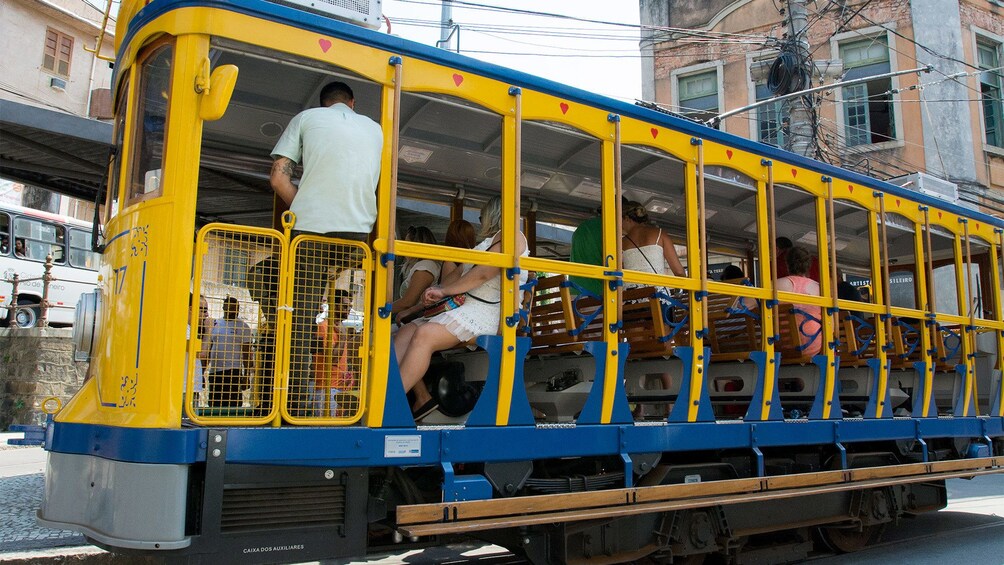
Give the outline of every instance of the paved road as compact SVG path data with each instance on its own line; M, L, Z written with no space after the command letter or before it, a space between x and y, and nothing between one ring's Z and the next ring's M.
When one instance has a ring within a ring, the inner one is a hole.
M949 507L939 512L904 521L888 531L881 543L867 550L846 556L823 556L811 560L811 565L886 565L892 561L915 565L943 565L949 560L974 565L1004 565L1004 473L967 480L948 480ZM44 485L43 475L45 454L40 448L10 447L6 445L6 438L21 436L0 433L0 562L37 563L54 562L60 556L74 555L78 558L89 555L105 563L131 563L129 558L116 559L87 544L85 539L75 532L42 528L35 523L35 512L39 506ZM500 565L519 562L497 547L472 544L446 546L385 556L367 561L368 565L388 565L406 563L420 565L437 565L444 562Z

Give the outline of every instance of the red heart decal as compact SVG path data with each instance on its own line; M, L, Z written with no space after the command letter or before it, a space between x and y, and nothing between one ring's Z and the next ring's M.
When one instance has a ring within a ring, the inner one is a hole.
M657 128L651 128L651 130L650 131L653 138L653 139L657 138L659 131Z
M938 218L941 219L943 214L941 211L938 211Z
M562 102L559 106L561 110L562 114L567 114L567 113L569 109L569 105L566 103Z
M854 187L853 185L848 185L848 191L851 193L853 193Z
M896 199L895 202L897 207L899 207L901 203L900 199Z
M733 155L733 151L731 150L726 150L726 154L728 159L731 160L731 159Z
M462 75L458 74L453 74L453 80L455 84L455 85L459 87L463 82L464 81L464 77Z
M797 170L793 168L792 167L791 172L793 177L797 177Z
M327 53L331 47L333 43L329 40L323 38L318 40L318 43L323 53Z
M977 231L978 230L980 229L980 225L977 223L975 223L975 227Z

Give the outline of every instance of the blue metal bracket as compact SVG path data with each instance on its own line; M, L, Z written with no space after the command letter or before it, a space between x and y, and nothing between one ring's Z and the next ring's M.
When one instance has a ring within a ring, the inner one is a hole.
M633 422L633 418L627 402L623 379L624 367L630 348L629 344L623 342L617 343L617 350L613 351L614 355L608 355L607 343L600 341L590 341L583 344L583 349L594 357L595 363L595 370L593 382L589 394L576 422L576 425L602 424L602 406L606 375L605 365L610 362L616 362L618 366L614 397L614 403L610 423L615 424L629 424Z
M841 469L844 470L848 469L847 456L846 448L838 441L834 445L838 450L840 455Z
M699 138L695 137L692 137L690 141L691 145L695 146L703 144L703 140Z
M924 463L929 462L929 451L928 446L926 442L921 435L920 426L920 420L914 420L915 424L915 440L920 444L922 452L922 459Z
M892 419L893 407L889 401L889 387L891 378L891 361L887 359L884 369L880 364L880 360L876 358L872 358L865 361L871 370L872 376L872 389L864 413L864 418L869 419L879 418L884 419ZM879 392L879 383L880 377L883 372L886 376L886 386L884 391L881 390L884 401L878 402ZM881 416L877 415L881 406Z
M629 454L621 451L620 456L624 464L624 473L625 479L624 484L624 488L631 488L634 486L633 479L633 462Z
M383 427L392 428L415 428L416 426L403 386L393 342L390 347L386 392L384 404Z
M691 406L698 406L695 422L714 422L715 418L711 403L703 369L698 368L696 376L693 375L693 368L696 362L703 361L704 366L710 363L711 353L710 347L703 347L703 359L695 359L694 348L690 346L681 346L673 348L673 355L682 360L682 377L677 399L668 418L668 422L689 422L689 411ZM702 379L701 391L698 398L691 398L691 383L693 378Z
M764 166L772 166L772 161L767 159L761 159L761 165Z
M750 427L750 445L754 455L758 478L766 476L765 463L763 453L758 447L757 430L757 425L753 423Z
M779 398L779 393L777 385L777 370L780 365L781 354L776 352L773 359L768 359L765 351L755 351L750 353L749 357L757 367L757 378L755 388L744 421L779 421L783 419L783 410ZM766 404L769 408L767 418L761 418L762 412L761 408L764 403L766 385L769 381L773 383L770 397L766 399Z
M380 262L382 267L386 267L389 262L396 261L396 255L392 253L382 253L380 256Z
M508 268L504 271L508 280L514 280L514 278L521 274L521 269L518 267L511 267L513 268Z
M378 316L383 319L388 318L392 313L392 303L388 302L383 306L378 308Z
M778 300L771 299L767 299L764 303L766 307L767 308L772 309L776 308L779 304Z
M609 113L607 117L608 122L614 123L622 121L620 115L612 113Z
M401 65L402 63L402 58L399 56L391 56L388 61L389 66L390 65Z
M485 384L481 394L467 421L467 427L481 426L486 427L496 426L497 409L500 398L499 394L501 361L503 350L503 337L496 335L482 335L477 338L477 344L487 352L489 359ZM507 426L534 425L534 419L526 393L523 368L525 359L531 345L529 337L516 337L514 384L511 394Z
M966 364L956 364L955 369L958 386L955 390L957 395L953 412L954 417L961 417L967 414L970 416L976 416L980 415L976 412L975 395L970 393L968 405L965 401L966 395L966 378L968 370Z
M1004 386L1004 378L1002 378L1002 370L992 370L992 380L991 389L990 408L989 415L994 416L1000 414L1001 406L1001 387Z
M916 371L916 380L913 395L912 418L921 418L936 417L938 413L933 391L930 397L930 403L924 407L923 400L925 393L924 376L925 374L934 372L934 367L928 368L927 363L922 361L918 361L913 364Z
M812 361L819 369L819 388L816 393L809 415L809 420L823 420L824 408L827 404L830 408L828 420L837 420L842 419L842 412L839 397L840 390L839 369L839 357L834 357L832 362L834 369L834 384L832 398L825 399L825 377L827 364L831 362L826 355L816 355L812 357Z
M704 290L700 290L695 292L695 300L700 301L701 301L709 295L709 292Z
M493 489L489 481L483 475L466 475L456 476L451 462L442 462L441 466L444 475L443 482L443 502L453 502L492 499Z
M520 87L513 86L509 86L508 93L510 96L514 96L521 95L522 91Z

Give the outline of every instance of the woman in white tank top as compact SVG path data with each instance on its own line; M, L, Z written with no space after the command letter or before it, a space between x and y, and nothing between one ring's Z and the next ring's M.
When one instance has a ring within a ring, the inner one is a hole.
M629 201L624 207L622 220L623 240L623 269L660 274L674 274L678 276L685 276L686 272L677 254L672 239L659 228L651 223L644 207L637 202Z

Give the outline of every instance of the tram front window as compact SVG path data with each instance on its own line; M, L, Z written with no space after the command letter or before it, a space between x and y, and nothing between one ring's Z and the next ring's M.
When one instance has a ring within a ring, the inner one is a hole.
M134 137L133 163L129 198L130 202L152 198L161 194L162 186L162 168L166 121L168 110L168 96L171 78L171 66L173 55L173 46L169 43L156 48L144 59L140 73L137 116L137 122Z

